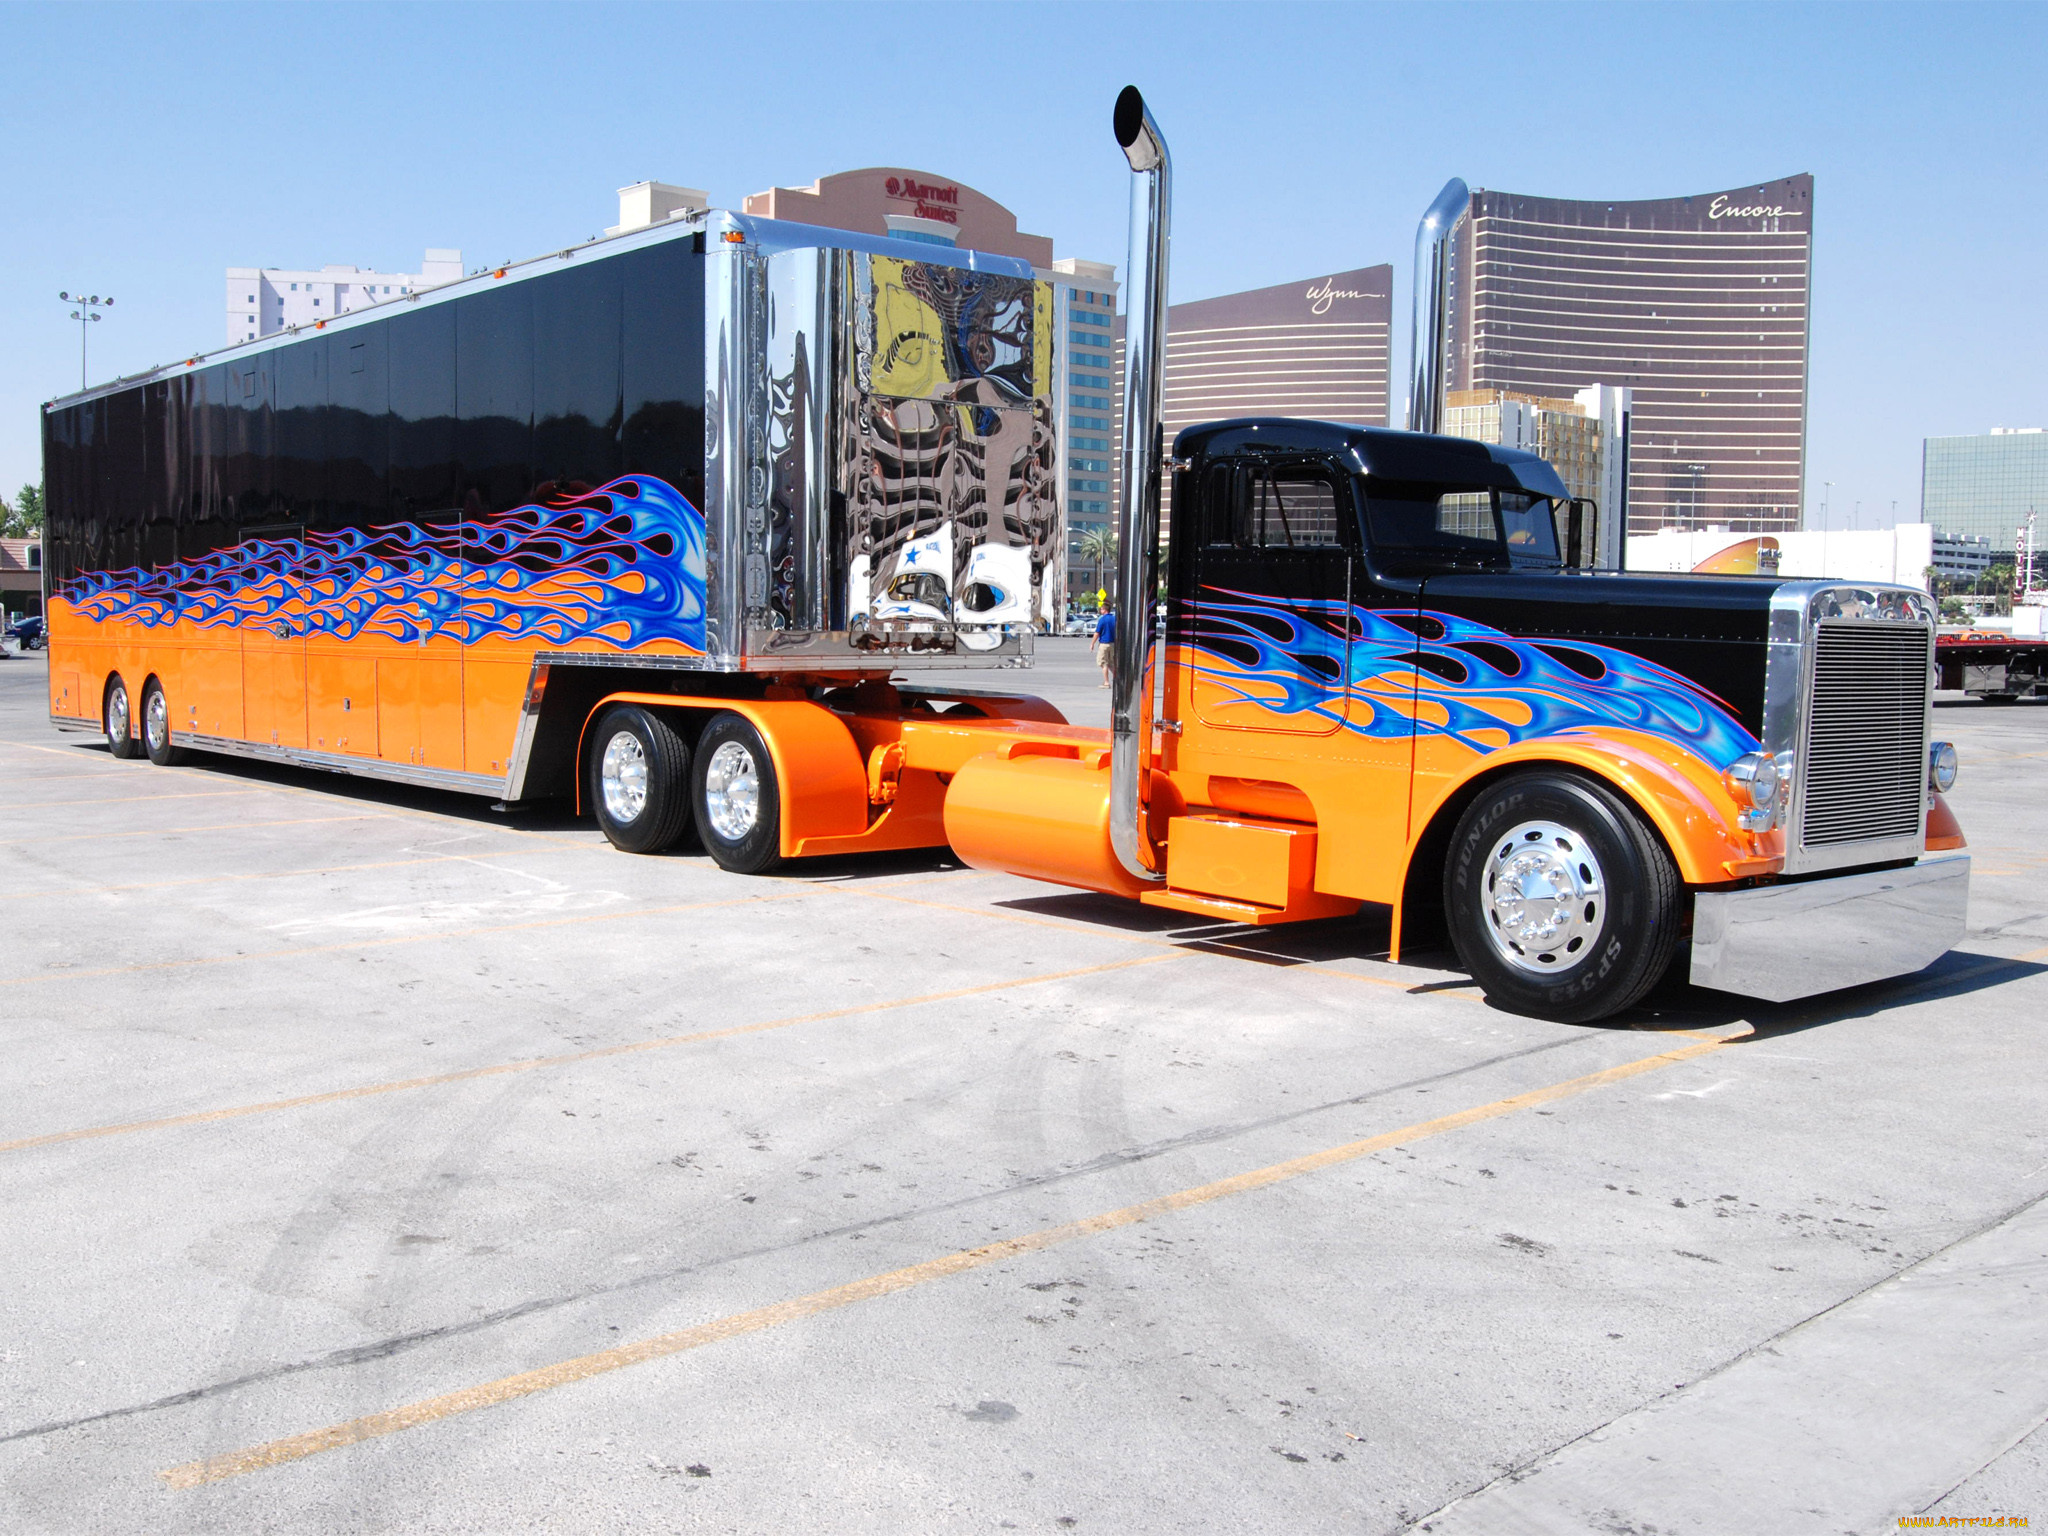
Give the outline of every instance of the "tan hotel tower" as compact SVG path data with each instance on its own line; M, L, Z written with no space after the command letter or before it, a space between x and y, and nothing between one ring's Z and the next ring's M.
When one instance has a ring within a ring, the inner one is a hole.
M1453 230L1447 301L1448 389L1566 401L1596 383L1632 391L1626 499L1630 532L1719 525L1750 534L1798 529L1803 502L1813 191L1810 174L1718 193L1638 202L1573 201L1475 189L1469 213Z

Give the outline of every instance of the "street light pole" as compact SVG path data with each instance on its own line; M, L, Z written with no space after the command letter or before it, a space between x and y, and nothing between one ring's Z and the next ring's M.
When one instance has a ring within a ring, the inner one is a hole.
M98 310L112 306L114 299L110 296L103 299L97 295L72 295L65 291L60 291L60 300L76 304L80 307L72 311L70 318L81 323L81 391L87 387L87 354L86 339L89 334L89 324L100 321L102 317Z

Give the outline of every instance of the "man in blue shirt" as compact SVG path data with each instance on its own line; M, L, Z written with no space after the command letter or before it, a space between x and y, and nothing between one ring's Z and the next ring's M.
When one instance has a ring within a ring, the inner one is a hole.
M1103 676L1100 686L1109 687L1112 673L1116 620L1114 610L1104 609L1095 626L1094 659Z

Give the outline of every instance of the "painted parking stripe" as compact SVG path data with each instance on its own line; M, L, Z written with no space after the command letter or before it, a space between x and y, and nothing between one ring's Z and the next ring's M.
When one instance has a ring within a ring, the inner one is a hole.
M248 788L196 791L185 791L71 800L14 803L8 806L10 813L32 810L61 810L73 807L236 796L269 792L267 786L253 786Z
M803 899L813 893L807 890L583 914L515 923L391 936L377 939L135 963L92 970L67 970L0 978L0 988L107 978L120 975L266 961L329 953L343 953L600 922L610 922L716 908Z
M573 1053L494 1064L447 1073L141 1121L67 1130L0 1143L0 1154L75 1141L175 1128L512 1074L783 1029L799 1025L919 1006L1157 963L1177 957L1160 954L936 992L648 1040L630 1042Z
M514 1400L601 1375L783 1325L1279 1183L1462 1128L1554 1102L1718 1051L1742 1035L1690 1044L1612 1068L1130 1205L700 1324L263 1444L171 1467L157 1474L174 1490L233 1478Z
M168 880L21 890L0 891L0 901L38 900L47 901L67 897L95 896L277 879L324 877L337 874L458 862L477 862L526 854L532 850L517 848L460 855L427 856L332 866L303 867L284 870L229 873Z
M234 823L60 835L0 840L0 847L33 846L84 841L170 836L183 834L236 832L339 822L392 819L383 811L372 811L330 816L262 821L245 820Z

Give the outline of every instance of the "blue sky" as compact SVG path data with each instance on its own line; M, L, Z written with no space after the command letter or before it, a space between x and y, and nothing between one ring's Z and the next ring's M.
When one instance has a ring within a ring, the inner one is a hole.
M868 164L929 170L994 195L1064 254L1123 262L1127 173L1107 130L1114 94L1128 81L1143 88L1174 148L1177 184L1172 296L1186 300L1381 261L1394 262L1399 378L1414 223L1446 177L1528 194L1625 199L1690 194L1810 170L1817 178L1808 509L1832 480L1832 524L1916 515L1922 437L2048 423L2048 253L2047 8L1966 6L983 5L0 6L0 211L0 487L39 477L37 404L78 384L78 334L56 292L84 287L119 301L92 337L95 380L221 344L225 266L345 263L413 270L425 246L460 246L471 265L558 249L616 221L616 186L650 178L709 188L714 203Z

